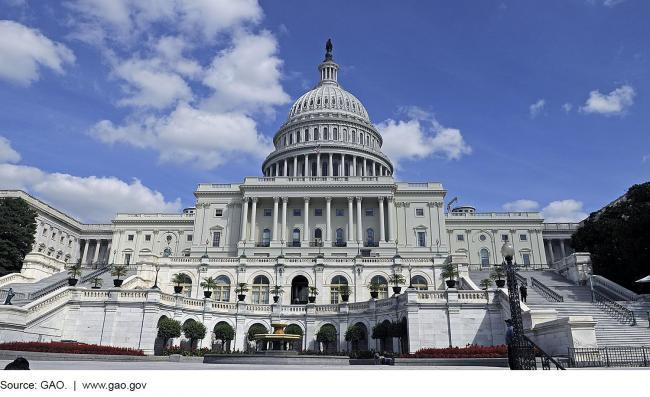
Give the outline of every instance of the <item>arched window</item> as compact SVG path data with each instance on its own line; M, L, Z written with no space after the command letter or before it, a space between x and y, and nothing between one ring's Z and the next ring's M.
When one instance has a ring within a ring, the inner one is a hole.
M368 228L366 231L366 238L367 246L373 246L374 244L374 231L372 228Z
M306 142L310 140L309 133L308 129L305 129L304 134L304 141Z
M328 166L328 161L322 161L322 163L321 168L322 166L321 175L324 176L329 176L328 174L328 170L329 164Z
M336 161L334 161L333 164L333 175L331 176L339 176L339 163Z
M296 142L299 143L301 142L301 135L300 131L297 131L296 134Z
M293 144L293 135L291 132L289 135L289 144Z
M415 289L420 290L427 290L428 288L428 284L426 280L423 276L419 275L414 275L411 280L411 284Z
M333 130L333 140L339 140L338 130L339 129L335 128Z
M269 304L269 279L263 275L259 275L254 278L252 288L252 303L257 304Z
M226 275L222 275L217 277L216 282L217 285L214 290L214 299L217 301L228 302L230 297L230 280Z
M344 276L338 275L333 277L330 284L330 304L339 304L340 288L342 286L348 286L348 281Z
M326 126L323 130L323 140L329 140L328 129Z
M337 230L336 228L336 245L339 246L343 246L344 240L344 232L342 228L338 228Z
M292 234L292 246L295 247L300 247L300 229L296 228L294 228Z
M370 285L371 284L375 284L379 286L380 286L378 292L378 298L380 299L384 299L388 298L388 294L387 281L383 276L377 275L371 279Z
M318 140L320 139L319 134L319 132L317 128L314 128L313 131L313 140Z
M357 135L355 130L353 130L352 133L352 142L357 143Z
M314 241L316 246L320 246L320 245L322 242L322 229L318 228L317 227L314 231Z
M262 240L261 245L262 247L266 247L270 246L271 233L269 229L267 228L265 228L262 233Z
M482 248L479 253L480 255L481 265L484 267L488 267L490 263L489 253L488 249L484 248Z

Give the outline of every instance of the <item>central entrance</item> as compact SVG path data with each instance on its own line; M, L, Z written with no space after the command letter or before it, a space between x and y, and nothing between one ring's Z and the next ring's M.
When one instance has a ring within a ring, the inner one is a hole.
M308 288L309 283L305 276L300 275L293 278L291 286L291 304L307 304L308 302L309 289Z

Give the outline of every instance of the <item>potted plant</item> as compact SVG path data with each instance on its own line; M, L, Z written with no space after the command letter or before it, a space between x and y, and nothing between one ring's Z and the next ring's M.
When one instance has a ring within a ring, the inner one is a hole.
M243 302L246 296L246 292L249 290L247 284L245 283L239 283L236 288L235 290L237 294L238 300L239 302Z
M93 284L92 289L100 289L103 283L103 280L99 277L94 277L92 280Z
M217 287L216 279L212 277L206 277L208 278L204 278L200 285L204 290L204 296L207 300L208 299L210 298L212 294L212 290Z
M279 301L279 295L283 292L283 288L281 286L275 285L276 286L272 287L271 291L273 294L273 302L276 303Z
M346 284L342 285L341 284L338 288L338 291L340 294L343 302L348 302L351 290L351 288Z
M68 268L68 276L69 274L68 282L69 286L74 286L78 283L78 279L81 275L82 271L81 263L77 261L77 263L73 265Z
M172 279L172 283L175 283L174 289L174 293L179 294L182 292L183 288L182 284L186 281L184 275L183 275L179 273L173 275Z
M487 290L493 283L492 279L488 278L484 278L486 279L481 280L479 284L480 286L483 290Z
M310 286L309 289L309 295L308 299L309 303L315 303L316 297L317 296L319 292L317 288L313 286Z
M370 291L371 298L376 299L378 298L379 291L383 288L383 284L376 282L370 282L368 286L368 287Z
M120 287L124 281L120 278L123 277L127 274L127 266L123 265L114 265L111 270L111 275L115 277L117 277L113 280L114 282L114 286L116 287Z
M505 285L505 272L503 266L504 265L495 265L490 275L490 278L495 281L497 288L503 288Z
M454 264L450 263L446 263L448 264L443 265L441 275L444 279L448 279L445 282L448 288L454 288L456 283L456 278L459 275Z
M392 275L391 275L389 279L389 283L393 284L392 290L393 289L394 294L399 294L401 291L401 287L398 285L405 284L406 280L404 276L400 274L396 273Z

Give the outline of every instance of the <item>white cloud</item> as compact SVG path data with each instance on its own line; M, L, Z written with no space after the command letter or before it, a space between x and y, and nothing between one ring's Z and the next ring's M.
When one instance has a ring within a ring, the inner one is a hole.
M542 211L546 222L578 222L584 220L588 214L583 209L583 203L572 199L565 199L567 200L554 201L548 204Z
M570 103L566 103L562 105L562 109L566 112L564 113L568 113L573 109L573 105Z
M531 118L535 118L543 112L545 105L545 100L543 99L539 99L538 101L533 104L529 106L529 110L530 116Z
M82 177L61 173L50 173L31 166L3 163L0 166L0 189L17 189L24 190L33 194L59 209L84 222L109 222L118 212L179 212L181 208L180 198L173 201L167 201L161 193L151 189L141 183L138 179L134 179L129 183L114 177L102 177L94 176Z
M136 147L156 150L162 162L182 164L189 163L198 168L212 169L226 162L239 159L243 156L258 158L262 158L272 150L271 140L257 132L255 121L247 116L236 112L214 113L194 108L186 104L180 104L170 115L163 117L150 116L143 119L129 122L122 126L115 126L111 121L103 120L94 126L91 133L105 143L124 143Z
M650 161L650 154L645 154L647 155L642 156L642 163L646 163L649 159Z
M613 7L619 4L624 2L626 0L603 0L603 5L610 7Z
M231 47L223 51L215 57L203 80L204 84L214 89L214 95L203 104L213 109L226 110L240 109L253 110L259 109L269 112L271 106L287 103L290 99L280 84L280 69L282 62L276 55L278 47L275 39L269 32L263 32L257 35L244 34L235 36Z
M472 151L471 147L466 143L459 129L442 127L436 120L433 115L416 107L404 109L409 121L388 119L376 125L383 138L382 151L387 154L396 165L402 160L415 159L421 159L436 155L441 156L449 160L458 160L464 155L469 155Z
M624 85L606 94L602 94L597 90L591 91L589 97L584 106L579 109L585 113L595 113L607 116L618 115L623 115L629 107L633 105L635 96L636 94L634 88L628 85Z
M0 163L15 163L20 161L21 157L19 153L12 148L9 140L1 136L0 137Z
M525 199L516 200L511 202L506 203L502 206L504 210L514 212L528 212L537 211L539 208L539 203L533 200Z
M74 63L75 57L72 51L62 44L51 40L41 34L38 30L32 29L14 21L2 20L0 24L0 78L23 85L28 85L39 79L39 68L47 68L59 74L64 74L63 65Z

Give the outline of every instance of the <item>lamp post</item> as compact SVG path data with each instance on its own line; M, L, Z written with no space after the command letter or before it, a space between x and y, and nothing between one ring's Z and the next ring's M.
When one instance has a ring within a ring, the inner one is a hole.
M408 289L413 289L412 280L412 267L410 263L409 263L408 267L409 275L409 285Z
M152 287L152 289L160 289L158 285L157 284L158 278L158 274L160 269L160 265L156 264L155 267L156 274L154 284Z
M513 349L513 353L515 365L515 369L535 369L535 360L534 351L524 344L524 336L518 286L517 284L515 264L513 261L514 253L514 246L507 240L501 248L501 253L506 263L506 274L509 302L513 331L513 335L510 348Z

